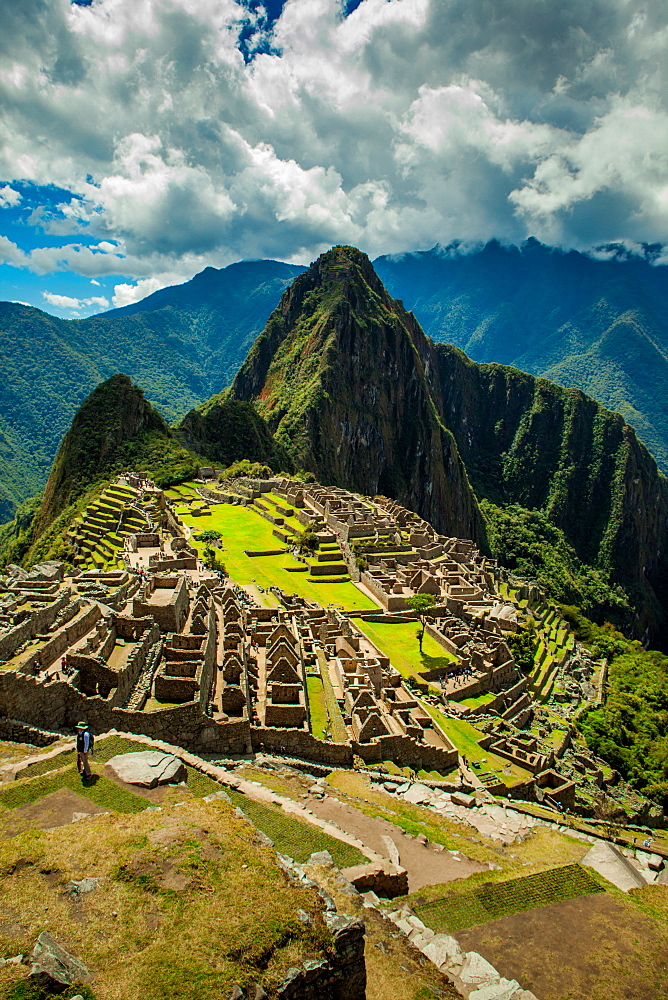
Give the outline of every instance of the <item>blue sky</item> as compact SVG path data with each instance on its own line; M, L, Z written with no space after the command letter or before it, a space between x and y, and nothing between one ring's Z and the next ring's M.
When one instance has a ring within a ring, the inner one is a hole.
M0 130L0 297L27 302L60 316L79 317L136 300L164 285L186 280L206 266L223 266L240 259L267 257L307 263L334 243L353 243L373 255L463 241L464 247L494 238L518 243L531 234L549 244L586 249L615 241L628 245L668 242L668 7L663 0L632 4L624 0L387 0L243 0L91 0L23 0L4 5L0 19Z

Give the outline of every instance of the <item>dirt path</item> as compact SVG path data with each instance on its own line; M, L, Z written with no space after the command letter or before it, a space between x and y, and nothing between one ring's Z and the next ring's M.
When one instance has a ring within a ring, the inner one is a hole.
M401 828L381 818L369 817L359 810L332 797L309 802L309 807L316 816L336 825L348 833L356 837L375 852L392 861L390 846L384 838L389 838L397 848L399 856L399 864L408 871L409 891L413 892L424 886L443 883L466 877L475 872L486 871L487 867L458 853L452 854L446 850L441 850L430 844L422 844L414 838L405 834Z

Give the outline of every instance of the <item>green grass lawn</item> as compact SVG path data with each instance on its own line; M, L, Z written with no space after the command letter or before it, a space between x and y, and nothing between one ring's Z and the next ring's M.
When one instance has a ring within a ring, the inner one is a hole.
M97 805L116 812L130 814L140 812L148 806L146 800L122 788L101 774L100 765L93 764L91 769L96 781L84 784L74 766L67 770L57 771L28 780L17 782L0 791L0 805L8 809L14 809L35 802L49 794L63 788L73 791Z
M282 549L283 545L272 533L272 524L251 509L240 505L221 504L213 507L210 514L194 517L186 513L181 515L183 522L193 528L195 532L209 530L219 531L223 537L222 559L231 578L240 584L256 583L268 589L272 585L280 587L284 592L298 595L322 605L335 604L343 607L347 610L375 610L378 606L358 590L352 582L330 584L309 582L306 573L290 573L284 567L300 565L288 554L274 556L248 557L243 550L257 551ZM203 550L204 545L192 539L198 550Z
M486 692L470 698L461 699L459 703L470 708L475 708L492 702L496 696L493 692Z
M480 767L475 769L479 776L488 773L494 773L505 784L510 786L531 776L529 772L496 755L488 750L484 750L476 743L483 735L474 725L462 719L454 719L446 716L433 706L423 702L423 706L432 717L438 722L442 729L457 748L460 753L470 762L476 762L486 761Z
M367 862L367 858L356 848L329 836L313 825L284 813L277 807L256 802L231 789L228 793L234 805L240 808L258 828L272 840L277 851L290 857L299 863L305 862L313 852L328 850L336 867L346 867Z
M421 655L416 634L418 626L416 622L397 623L399 624L358 621L358 626L381 651L404 678L414 678L419 679L422 672L445 668L455 660L454 656L446 651L432 637L425 633Z
M307 678L307 687L309 702L311 730L312 735L321 740L325 739L325 731L327 727L328 717L322 681L319 675L309 675Z
M416 913L425 924L438 933L455 933L507 915L518 913L558 902L604 891L601 885L580 865L573 864L542 872L495 883L488 881L471 888L460 887L456 882L446 897L415 906Z

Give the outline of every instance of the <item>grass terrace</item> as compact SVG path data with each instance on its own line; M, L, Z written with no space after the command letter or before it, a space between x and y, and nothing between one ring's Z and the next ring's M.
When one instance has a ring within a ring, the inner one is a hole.
M195 517L187 513L181 515L183 522L193 529L194 534L208 529L221 532L223 546L222 559L231 578L241 585L258 584L266 588L277 586L286 593L293 593L324 606L334 604L349 610L377 610L377 605L349 581L337 583L310 582L306 572L289 572L289 569L304 569L304 564L298 562L288 553L272 556L248 557L244 550L256 551L277 550L285 547L272 533L272 525L251 508L240 505L221 504L213 505L209 513ZM193 539L194 544L201 552L205 545Z
M530 772L491 752L482 749L477 742L483 735L474 725L462 719L449 718L433 706L423 702L423 706L439 725L460 752L473 766L479 777L483 778L485 774L493 775L510 787L518 782L531 777Z
M447 651L429 635L425 633L421 655L416 637L417 623L412 621L399 623L370 622L359 620L357 625L389 660L405 679L422 680L421 673L444 668L456 661L455 657Z
M455 933L508 915L527 911L539 907L604 891L602 885L585 869L578 864L572 864L525 876L496 882L490 881L489 873L472 877L464 882L456 882L444 897L415 906L416 915L437 933Z

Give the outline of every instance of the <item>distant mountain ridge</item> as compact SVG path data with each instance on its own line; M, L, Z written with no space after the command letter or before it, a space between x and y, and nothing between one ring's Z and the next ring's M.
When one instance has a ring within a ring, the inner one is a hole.
M425 332L437 342L453 343L475 361L507 364L566 386L575 386L623 416L632 425L664 471L668 471L668 320L668 267L653 264L657 248L648 248L645 257L625 253L622 248L607 247L608 258L603 260L574 251L566 252L529 240L520 247L504 246L494 240L475 252L465 253L458 246L377 258L373 265L390 293L414 312Z
M610 259L598 260L583 254L552 249L530 240L520 248L493 243L468 253L459 246L378 258L373 265L392 296L400 298L433 340L461 347L473 360L505 363L568 386L573 384L623 416L636 430L665 472L668 465L668 268L651 264L656 254L650 247L645 260L609 247ZM241 262L220 270L207 268L187 283L159 290L139 302L83 320L59 320L39 310L13 303L0 303L0 359L5 377L0 387L0 522L11 517L18 503L42 489L60 441L81 402L96 385L120 370L128 373L170 422L176 420L230 383L286 287L305 268L270 260Z
M80 404L95 386L119 371L128 372L168 420L174 420L230 383L256 336L260 332L285 287L303 268L274 261L238 263L222 270L208 268L183 285L166 288L129 307L81 320L61 320L34 308L12 303L0 303L0 361L4 375L0 388L0 523L10 519L17 505L43 487L61 439Z

